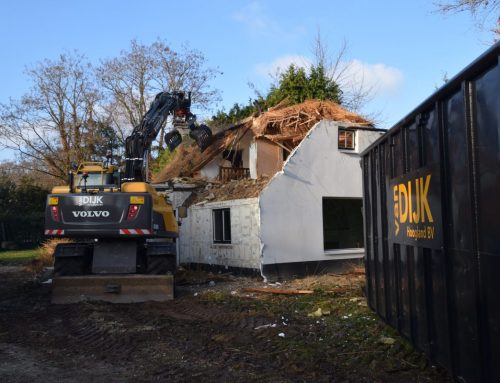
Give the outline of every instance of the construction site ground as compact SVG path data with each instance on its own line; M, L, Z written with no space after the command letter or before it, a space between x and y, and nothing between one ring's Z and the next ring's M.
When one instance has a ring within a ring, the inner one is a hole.
M88 302L68 305L51 305L50 300L51 286L24 269L24 265L4 263L0 265L0 382L7 382L252 382L443 382L451 380L444 370L434 365L373 313L367 306L363 294L364 277L361 273L310 277L276 284L267 284L262 279L191 271L182 272L177 277L176 300L164 303L120 304L92 303ZM279 294L288 289L295 289L294 294Z

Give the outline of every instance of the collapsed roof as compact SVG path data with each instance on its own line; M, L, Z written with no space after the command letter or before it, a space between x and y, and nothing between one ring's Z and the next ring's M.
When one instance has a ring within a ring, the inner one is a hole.
M289 151L293 150L304 138L312 127L321 120L329 120L354 124L358 127L372 128L373 124L366 119L354 113L347 111L337 104L330 101L308 100L303 103L285 107L276 106L258 116L246 118L228 129L214 135L212 143L204 152L200 152L194 144L188 147L182 146L177 149L174 157L164 169L159 172L152 181L157 183L166 182L177 177L191 177L226 149L230 149L249 131L257 138L265 138L284 148Z

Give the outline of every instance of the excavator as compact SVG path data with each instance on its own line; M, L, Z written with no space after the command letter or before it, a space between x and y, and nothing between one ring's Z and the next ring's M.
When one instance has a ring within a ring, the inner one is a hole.
M45 215L45 235L54 238L70 238L71 242L58 244L54 252L54 274L52 282L52 302L56 304L72 303L82 301L103 301L122 303L172 300L174 293L174 273L176 269L176 239L178 235L178 223L172 205L162 196L158 194L148 179L148 161L152 144L169 117L173 116L173 129L165 135L165 143L171 151L183 142L180 130L186 131L202 151L211 143L212 134L209 126L196 124L196 116L191 113L191 93L179 92L162 92L157 94L140 123L125 140L125 165L123 170L112 164L112 154L108 151L105 162L83 162L74 170L69 171L68 185L55 187L48 196Z

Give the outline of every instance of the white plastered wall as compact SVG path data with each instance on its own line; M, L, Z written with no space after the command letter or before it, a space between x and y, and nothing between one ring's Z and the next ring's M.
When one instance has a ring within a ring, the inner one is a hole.
M180 263L198 263L228 267L236 267L256 269L260 269L260 224L258 198L236 200L206 203L192 206L188 209L188 216L183 220L180 228L179 243ZM231 230L231 244L213 244L213 238L212 209L230 208Z
M261 224L262 256L262 264L317 261L363 257L364 249L348 249L325 252L323 245L322 197L362 197L362 177L359 154L384 132L356 129L356 150L338 150L338 124L330 121L322 121L315 126L301 143L292 153L285 164L282 171L278 172L261 194L259 200Z

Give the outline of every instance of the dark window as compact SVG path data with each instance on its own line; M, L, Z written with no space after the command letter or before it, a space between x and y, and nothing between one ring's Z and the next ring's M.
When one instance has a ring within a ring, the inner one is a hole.
M282 155L283 161L286 161L290 153L290 151L284 148L282 148Z
M239 168L243 167L243 163L242 150L224 150L222 154L222 157L232 163L232 167Z
M323 197L323 225L324 249L328 250L356 248L364 247L363 238L362 199L356 198L339 198Z
M231 230L230 211L229 207L224 209L213 209L213 239L214 243L231 243Z
M353 130L339 129L338 132L338 148L341 149L345 149L354 150L355 148L355 133Z

